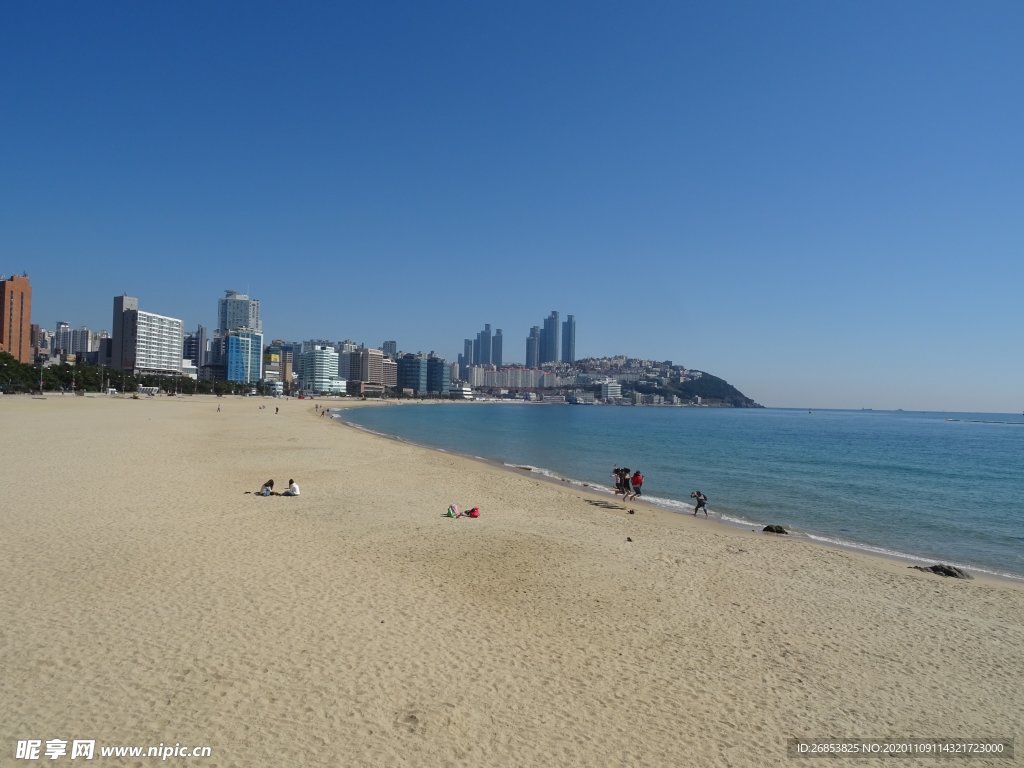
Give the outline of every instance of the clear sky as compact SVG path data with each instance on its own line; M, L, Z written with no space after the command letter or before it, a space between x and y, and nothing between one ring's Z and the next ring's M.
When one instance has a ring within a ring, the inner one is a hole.
M142 309L212 327L225 288L260 298L267 339L351 338L373 347L393 338L404 351L434 351L452 360L485 323L504 330L506 360L523 361L527 332L553 310L577 316L577 356L625 354L671 361L717 374L766 406L1021 411L1024 407L1024 2L974 1L587 2L11 2L0 4L0 273L30 273L34 323L110 328L113 295L137 295Z

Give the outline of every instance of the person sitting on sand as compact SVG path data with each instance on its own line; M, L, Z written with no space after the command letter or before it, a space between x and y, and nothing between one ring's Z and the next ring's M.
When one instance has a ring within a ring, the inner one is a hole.
M273 491L274 483L273 479L270 479L265 482L257 492L247 491L243 492L246 494L250 494L262 496L280 495Z
M700 490L696 490L691 493L691 498L697 499L693 515L697 515L698 511L703 510L706 517L708 516L707 503L707 498Z
M300 490L298 484L293 480L295 479L290 479L288 489L280 494L283 496L300 496Z

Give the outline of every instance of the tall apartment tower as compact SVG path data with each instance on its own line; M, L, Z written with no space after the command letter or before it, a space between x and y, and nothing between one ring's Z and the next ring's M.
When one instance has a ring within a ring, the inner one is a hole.
M7 278L0 274L0 350L8 352L21 363L34 363L33 342L31 332L31 288L27 274Z
M385 356L393 360L397 359L397 341L393 340L388 340L383 342L382 348Z
M491 361L493 365L500 368L503 364L503 338L501 329L497 329L491 341Z
M570 313L562 324L562 346L561 361L567 363L571 363L575 362L575 317Z
M228 380L237 381L244 383L253 383L262 379L262 322L260 316L260 302L236 291L226 289L225 296L218 301L218 334L226 357L222 360L228 372Z
M139 373L181 375L183 342L183 324L181 320L138 310L138 298L125 296L114 297L113 329L111 348L111 366L123 370Z
M537 326L533 326L526 341L526 362L525 364L527 368L538 368L540 363L541 329Z
M66 354L72 352L72 331L69 323L65 321L57 321L54 331L51 347L51 354Z
M232 290L225 290L225 297L218 301L218 330L223 337L231 330L247 330L262 334L262 324L260 316L260 301Z
M487 364L491 363L491 346L492 336L490 324L485 324L484 330L478 333L479 345L479 359L473 361L477 364Z
M550 315L545 319L541 338L540 363L542 365L546 363L555 363L559 361L559 315L557 311L552 311Z
M123 295L114 297L111 338L111 351L110 366L115 369L122 370L133 370L135 361L135 340L137 320L137 314L139 307L138 298Z

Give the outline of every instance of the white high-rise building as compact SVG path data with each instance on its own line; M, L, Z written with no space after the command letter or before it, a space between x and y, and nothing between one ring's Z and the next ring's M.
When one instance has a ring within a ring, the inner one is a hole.
M345 392L346 382L338 377L338 354L332 347L325 345L316 345L301 354L302 365L299 383L301 389L308 392L319 393L331 393L336 394Z
M114 298L114 309L111 365L115 368L142 373L180 375L182 367L183 320L155 314L138 309L138 299L134 297L119 296Z
M226 290L225 297L218 300L218 330L220 336L226 337L229 331L236 330L247 330L262 334L262 323L260 315L260 301L232 290Z
M172 318L138 310L135 368L140 372L178 374L182 369L183 320Z
M57 321L53 337L53 343L51 347L52 350L64 353L72 353L72 331L69 323L65 321Z

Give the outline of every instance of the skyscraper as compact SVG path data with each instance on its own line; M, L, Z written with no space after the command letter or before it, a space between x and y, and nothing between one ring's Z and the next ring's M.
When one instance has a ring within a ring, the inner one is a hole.
M181 320L138 310L138 298L125 296L114 297L113 331L111 349L111 366L122 370L144 373L180 375L181 371L183 343L183 324Z
M444 359L432 355L427 358L427 391L432 394L439 394L443 395L447 394L450 387L450 373L448 365Z
M541 335L540 364L551 363L555 363L559 361L559 315L557 311L552 311L550 315L544 321L543 331Z
M526 368L537 368L540 364L541 329L537 326L533 326L526 341Z
M426 393L428 384L428 363L426 355L407 353L398 360L397 385L399 389L407 389L418 395Z
M225 366L225 371L232 370L234 376L243 378L228 378L228 380L250 383L262 379L262 348L255 353L252 345L262 346L262 322L260 316L260 301L233 290L226 290L224 297L218 300L218 322L211 357L214 363ZM258 341L249 334L259 334ZM238 334L244 334L240 342ZM256 378L251 378L255 369Z
M226 336L228 331L235 330L248 330L262 334L262 324L260 316L260 301L232 290L226 290L224 298L218 300L218 331L220 336Z
M562 324L562 348L561 361L567 363L571 363L575 362L575 317L570 313Z
M484 330L478 333L479 345L479 359L475 360L475 364L487 364L491 363L491 324L485 324Z
M67 354L72 352L72 331L69 323L65 321L57 321L55 327L51 345L51 354Z
M124 295L114 297L111 337L111 353L110 364L112 368L120 370L133 370L135 361L135 334L137 317L134 313L138 312L139 304L137 298Z
M501 329L497 329L492 339L491 346L491 363L497 367L501 367L503 363L503 338Z
M8 352L21 363L33 363L34 353L31 332L31 288L27 274L6 278L0 274L0 350Z
M397 342L393 340L388 340L383 342L382 348L385 356L393 360L397 359Z
M262 334L251 330L229 330L226 336L226 377L228 381L249 384L257 383L263 377L262 362Z

